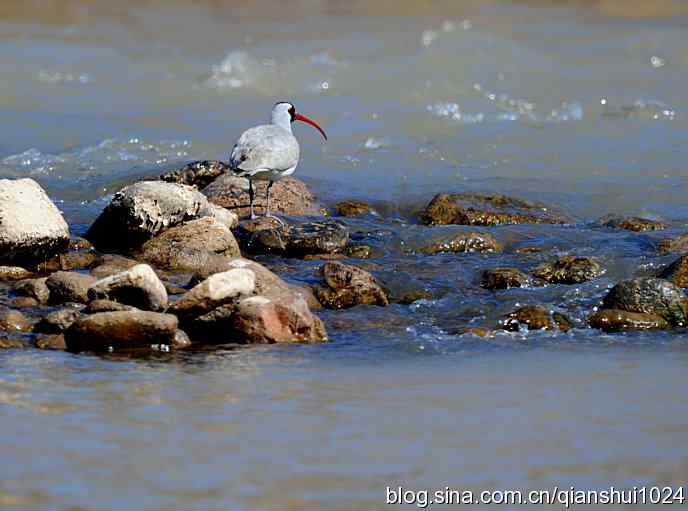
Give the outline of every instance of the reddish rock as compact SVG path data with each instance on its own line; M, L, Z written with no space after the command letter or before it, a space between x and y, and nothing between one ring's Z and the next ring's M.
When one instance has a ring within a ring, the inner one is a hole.
M322 267L321 271L325 285L317 287L315 291L316 297L324 307L334 309L349 308L358 305L376 305L385 306L389 304L389 300L387 294L371 274L357 267L337 262L329 262Z

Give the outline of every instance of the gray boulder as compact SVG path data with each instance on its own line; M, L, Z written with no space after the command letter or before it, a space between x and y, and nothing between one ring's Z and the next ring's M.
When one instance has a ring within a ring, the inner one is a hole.
M165 287L151 267L146 264L140 264L122 272L106 277L94 283L88 291L89 300L107 299L136 307L140 309L156 311L166 309L168 302L168 296Z

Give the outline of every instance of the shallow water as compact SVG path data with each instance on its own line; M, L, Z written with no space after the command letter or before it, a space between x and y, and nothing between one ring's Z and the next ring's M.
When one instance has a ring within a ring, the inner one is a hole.
M308 125L295 128L303 149L298 172L327 204L351 196L372 202L381 214L347 221L356 240L373 246L375 257L363 264L398 293L422 287L436 297L406 305L322 313L332 340L327 345L225 350L131 360L25 350L0 352L0 420L3 432L0 507L31 509L384 509L384 487L493 489L685 483L688 472L686 397L687 336L681 332L606 336L585 328L584 320L611 284L628 275L649 273L673 258L654 253L655 240L683 231L688 215L685 193L688 177L688 9L681 2L620 2L611 0L560 4L549 2L382 3L321 1L232 6L230 2L46 2L39 8L9 1L0 7L0 113L0 176L38 179L63 209L75 233L82 233L120 185L197 159L224 158L242 129L266 120L274 100L287 99L323 124L331 139L326 145ZM413 250L455 228L416 226L412 214L437 192L447 191L495 191L550 203L577 219L573 226L522 226L487 229L508 247L503 255L418 255ZM579 254L599 256L607 273L587 284L492 293L479 289L480 269L508 264L527 269L573 248ZM522 303L543 303L572 317L576 328L568 333L505 333L488 340L458 333L467 326L493 325L501 315ZM669 222L670 230L645 234L609 231L592 225L594 218L612 212L641 215ZM313 283L320 262L264 259L290 280ZM516 247L542 244L543 254L515 254Z

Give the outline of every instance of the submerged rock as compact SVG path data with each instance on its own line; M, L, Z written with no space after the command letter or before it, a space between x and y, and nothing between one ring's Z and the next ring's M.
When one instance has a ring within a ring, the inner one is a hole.
M673 238L662 239L658 244L657 248L659 252L664 254L674 252L688 252L688 233L686 233Z
M433 198L421 215L421 221L427 225L444 225L451 224L491 226L509 224L539 223L558 224L567 223L571 220L562 215L550 212L547 207L525 200L513 198L498 194L461 193L453 194L439 193Z
M72 308L68 308L55 311L42 318L34 327L33 331L37 333L50 334L60 334L67 330L77 319L80 315L80 310Z
M657 277L667 280L682 288L688 288L688 255L683 255L677 259L657 274Z
M372 255L372 248L367 245L355 245L347 245L344 250L344 254L348 257L363 259L369 259Z
M534 279L529 276L517 268L496 268L484 270L481 279L481 287L492 290L505 289L523 287L529 287L539 285L543 285L543 282L538 279Z
M165 287L151 267L146 264L139 264L127 270L104 278L94 283L87 292L89 300L105 299L131 305L140 309L156 311L165 309L169 301Z
M286 177L274 183L271 192L271 209L273 213L294 216L318 215L320 211L312 194L305 183L293 177ZM248 217L250 213L249 205L248 182L246 178L238 177L225 173L202 190L210 202L228 209L236 214L241 218ZM254 181L255 200L254 204L256 214L265 214L267 181Z
M170 306L168 311L180 317L198 316L206 313L228 302L236 300L240 295L248 295L254 292L256 285L256 277L254 272L248 269L239 268L212 275L191 289Z
M68 349L72 351L106 351L136 349L152 349L152 347L161 345L174 347L177 333L178 320L175 315L143 311L118 311L114 312L103 312L82 316L65 331L65 339Z
M69 242L69 229L61 213L38 183L31 179L26 178L16 180L0 179L0 264L17 264L37 262L66 249Z
M336 213L338 216L349 217L367 214L370 213L371 209L367 203L357 200L347 200L338 202L335 206Z
M240 250L237 242L229 228L212 217L205 217L176 226L166 231L143 244L139 251L139 255L142 259L159 268L180 271L200 271L205 267L214 264L214 256L236 257L240 255Z
M502 247L492 235L487 233L473 232L455 234L447 238L435 242L420 249L419 252L427 254L433 254L445 252L501 252Z
M615 229L629 230L635 232L661 230L666 228L668 226L661 222L640 217L630 216L626 217L617 215L607 215L597 222L604 226Z
M168 172L160 176L160 180L170 182L187 185L191 185L202 188L208 185L218 177L223 174L229 172L229 167L226 163L219 161L206 160L204 161L197 161L190 163L179 169Z
M146 181L127 186L115 194L112 200L88 230L86 238L101 250L122 250L136 247L157 234L182 222L194 219L206 213L208 209L207 198L194 187L159 181Z
M588 320L591 327L603 330L607 332L617 332L627 330L639 330L662 329L668 328L669 324L663 317L653 314L632 312L616 309L603 309L591 315Z
M291 224L285 227L265 228L259 228L247 236L246 248L255 253L271 253L291 257L304 257L308 255L334 254L342 251L346 246L349 240L349 231L346 226L336 221L327 220L319 222L310 222Z
M316 287L315 292L316 297L325 308L338 309L348 308L358 305L377 305L384 306L389 305L389 299L386 293L374 277L369 273L355 266L345 264L338 262L329 262L322 267L321 271L325 285Z
M555 312L551 312L539 305L530 305L521 307L506 315L502 321L503 329L509 331L519 331L523 325L529 330L558 330L565 332L571 328L571 323L569 319L562 314Z
M35 299L37 303L42 304L48 303L50 295L50 290L46 284L47 276L42 278L21 280L14 285L14 291L18 296L31 298Z
M676 285L666 280L655 278L636 278L619 282L609 292L604 299L602 309L617 309L630 312L651 314L661 317L673 326L682 326L686 324L686 297Z
M59 304L69 302L86 303L88 300L88 289L96 282L96 278L90 275L74 272L69 272L59 271L52 274L45 282L50 291L49 302L53 304Z
M535 276L550 283L571 284L575 284L584 282L595 279L605 272L594 258L567 255L560 257L553 261L544 263L538 266L533 272Z

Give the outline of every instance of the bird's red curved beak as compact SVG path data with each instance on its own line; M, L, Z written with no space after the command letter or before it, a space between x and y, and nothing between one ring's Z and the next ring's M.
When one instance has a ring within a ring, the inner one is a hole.
M294 119L300 121L307 123L316 128L321 133L325 140L329 139L328 138L326 134L322 128L313 120L305 116L298 113L296 113Z

